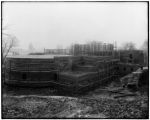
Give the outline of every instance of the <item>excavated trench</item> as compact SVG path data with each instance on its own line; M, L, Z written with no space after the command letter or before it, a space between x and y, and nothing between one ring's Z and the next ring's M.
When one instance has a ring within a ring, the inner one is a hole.
M17 88L13 88L9 91L5 91L11 88L6 88L3 94L2 109L2 117L5 118L42 118L96 118L147 118L148 116L148 96L145 94L138 92L131 92L128 90L121 87L120 88L120 83L112 82L111 84L98 88L83 95L71 96L66 95L68 94L62 95L57 92L57 91L47 88L37 88L33 90L34 89L28 88L29 89L23 88ZM121 95L126 95L122 97L115 97ZM133 95L128 95L130 94L135 94Z

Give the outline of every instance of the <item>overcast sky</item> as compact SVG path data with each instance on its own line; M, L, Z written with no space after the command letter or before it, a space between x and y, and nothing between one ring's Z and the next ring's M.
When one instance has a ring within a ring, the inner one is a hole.
M19 42L19 46L22 48L28 49L29 44L32 43L35 49L48 48L55 48L59 46L63 46L64 48L72 43L84 43L93 40L113 43L115 41L117 42L117 46L119 46L126 42L130 41L135 43L138 48L142 45L144 41L148 39L147 36L148 35L147 28L148 27L147 20L147 3L143 2L3 2L3 26L8 26L6 33L7 32L13 34L18 38Z

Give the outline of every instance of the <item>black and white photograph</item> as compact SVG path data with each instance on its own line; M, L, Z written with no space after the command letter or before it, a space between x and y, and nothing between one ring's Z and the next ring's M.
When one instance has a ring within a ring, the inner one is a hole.
M55 118L62 119L66 118L71 119L83 119L87 118L96 119L149 119L149 1L1 1L1 119L53 119Z

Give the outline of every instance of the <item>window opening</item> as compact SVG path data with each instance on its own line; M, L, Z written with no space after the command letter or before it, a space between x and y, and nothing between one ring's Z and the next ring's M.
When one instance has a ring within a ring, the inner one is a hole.
M131 68L131 71L133 71L133 68Z
M24 80L28 79L27 78L27 74L25 73L23 73L22 78Z
M129 54L130 59L134 58L133 57L132 54Z

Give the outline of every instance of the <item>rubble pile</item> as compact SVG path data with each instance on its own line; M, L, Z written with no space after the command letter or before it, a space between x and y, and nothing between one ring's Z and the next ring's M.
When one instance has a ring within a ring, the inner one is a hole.
M89 99L84 100L83 99L82 104L88 105L86 106L91 106L91 111L89 111L89 114L93 114L94 113L99 114L99 113L103 114L109 118L141 118L146 117L146 108L143 109L141 106L142 106L140 100L128 101L121 99L115 100L103 98L103 99L96 100L92 99L91 100ZM146 102L145 100L144 102ZM147 112L148 114L148 111Z
M57 96L52 97L31 96L11 96L13 97L8 96L10 97L5 97L3 103L3 110L2 114L3 118L147 118L148 116L148 98L146 98L142 97L135 100L129 101L122 99L115 99L101 98L97 99L85 98L84 97L80 98L63 97ZM10 101L11 98L11 103Z

